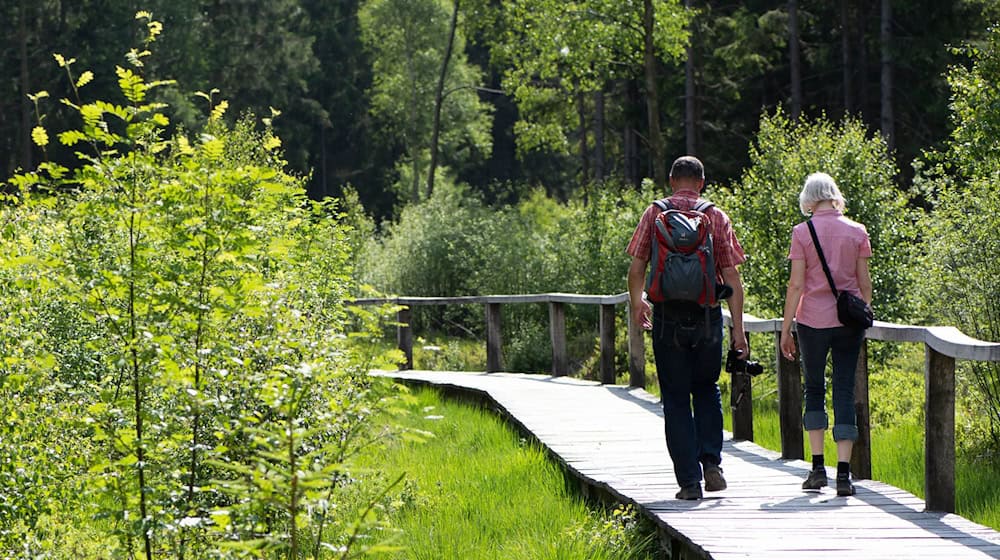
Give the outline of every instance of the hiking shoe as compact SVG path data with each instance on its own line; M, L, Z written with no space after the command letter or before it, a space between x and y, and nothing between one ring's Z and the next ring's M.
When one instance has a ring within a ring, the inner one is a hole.
M705 481L704 488L706 492L715 492L725 490L727 487L727 483L724 477L721 467L714 465L705 465L703 469L704 481Z
M838 477L836 483L838 496L851 496L855 495L855 488L849 478L844 478Z
M702 498L702 490L699 484L682 487L675 497L680 500L698 500Z
M828 482L827 476L825 468L818 468L810 471L810 472L807 478L802 484L802 490L818 490L825 486L827 486Z

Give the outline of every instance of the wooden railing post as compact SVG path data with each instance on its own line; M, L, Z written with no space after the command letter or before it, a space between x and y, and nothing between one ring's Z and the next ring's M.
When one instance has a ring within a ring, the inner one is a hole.
M599 327L600 333L600 378L602 383L607 384L615 384L615 369L614 365L615 351L615 306L612 304L601 304Z
M868 355L868 343L866 338L862 342L857 364L854 395L854 403L858 433L858 438L853 444L851 463L851 472L853 477L857 479L871 479L872 473L870 415L869 388Z
M552 374L555 376L563 376L568 374L568 363L566 349L565 316L564 304L559 302L549 302L550 333L552 352Z
M777 364L777 386L779 413L779 420L781 447L781 458L786 459L804 459L803 429L802 418L802 402L803 396L800 363L798 358L786 359L780 348L780 340L781 332L776 332L775 337Z
M503 370L501 316L501 305L498 303L486 303L486 341L487 361L486 368L487 372L498 372Z
M730 380L731 389L730 394L733 430L733 439L739 440L753 441L752 385L750 375L731 375ZM732 340L732 328L730 328L730 340ZM749 333L747 339L749 343Z
M412 318L412 312L410 307L401 307L397 313L397 347L403 352L405 359L402 369L407 370L413 369L413 354L412 341L413 341L411 324Z
M644 330L641 325L635 324L630 303L626 305L628 332L629 360L629 383L630 387L645 388L646 383L645 372L645 367Z
M925 423L926 427L925 440L925 502L927 511L940 511L953 513L955 509L955 359L939 353L927 345L925 352Z

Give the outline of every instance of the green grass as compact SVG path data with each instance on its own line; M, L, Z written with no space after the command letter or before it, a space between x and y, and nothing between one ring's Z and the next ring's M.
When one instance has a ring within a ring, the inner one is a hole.
M401 532L395 542L403 548L389 556L402 559L466 560L521 559L651 559L651 526L629 507L609 511L600 506L588 507L569 487L562 471L539 447L524 440L491 411L441 398L431 390L420 390L406 407L407 413L396 418L397 432L408 437L394 437L384 448L371 450L358 459L375 476L391 481L405 472L405 482L392 491L383 508L390 524Z

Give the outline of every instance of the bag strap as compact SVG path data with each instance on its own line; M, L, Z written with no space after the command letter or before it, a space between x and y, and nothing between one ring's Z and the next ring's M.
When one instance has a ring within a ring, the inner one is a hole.
M810 219L806 221L823 269L832 291L835 298L839 296L830 270L826 261L813 224Z

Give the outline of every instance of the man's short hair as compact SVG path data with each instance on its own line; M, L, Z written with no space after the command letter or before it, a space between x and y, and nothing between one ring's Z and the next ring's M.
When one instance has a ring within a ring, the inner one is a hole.
M695 157L691 156L683 156L678 158L673 163L670 172L670 178L683 178L704 179L705 177L703 163Z

